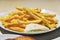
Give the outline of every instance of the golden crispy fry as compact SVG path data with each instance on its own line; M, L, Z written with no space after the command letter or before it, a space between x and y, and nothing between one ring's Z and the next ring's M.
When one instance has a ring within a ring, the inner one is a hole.
M24 11L24 9L22 7L16 6L16 10L17 9L20 11Z
M24 21L28 21L28 18L23 18Z
M12 30L19 31L19 32L23 32L25 30L23 28L17 27L8 27Z
M27 21L21 21L20 19L20 23L25 24L33 23L37 23L41 22L41 20L37 20Z
M54 18L48 17L45 18L50 21L52 23L56 23L57 25L58 20Z
M5 21L6 18L7 20L7 16L2 16L0 19L1 21Z
M9 16L19 15L21 15L25 14L25 11L13 11L15 12L11 12L10 11Z
M19 21L20 20L14 19L10 21L12 22L10 23L15 24L20 24Z
M25 17L26 15L25 14L20 16L19 15L15 15L11 17L11 15L9 19L11 20L12 19L21 19Z
M58 20L54 18L53 17L53 21L52 22L56 24L58 23Z
M51 29L54 28L56 28L57 25L55 24L47 24L47 27Z
M21 24L20 27L22 28L26 28L26 24Z
M6 26L10 23L4 22L2 22L5 27L8 27Z
M53 14L43 13L43 16L48 17L55 17L56 15L57 14Z
M35 11L33 12L40 13L41 11L41 9L37 8L32 8L30 9Z

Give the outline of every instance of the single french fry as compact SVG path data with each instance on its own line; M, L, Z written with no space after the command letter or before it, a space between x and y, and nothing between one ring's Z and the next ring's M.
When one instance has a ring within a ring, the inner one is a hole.
M21 16L18 15L10 16L9 20L10 18L10 20L13 19L20 19L25 17L27 15L23 14L25 15L19 15Z
M42 21L42 19L38 20L27 21L27 23L38 23Z
M53 23L57 24L58 22L58 20L54 18L52 19L53 21Z
M23 28L17 27L9 27L9 29L16 31L23 32L25 30Z
M48 17L55 17L56 15L57 14L53 14L43 13L42 12L43 16Z
M42 19L38 20L34 20L30 21L21 21L20 19L20 23L25 24L34 23L38 23L42 21Z
M21 29L22 28L26 28L26 24L20 24Z
M23 7L16 6L16 9L20 11L24 11Z
M10 16L18 15L22 15L25 14L25 11L12 11L14 12L10 12L9 15Z
M8 17L6 16L2 16L0 19L2 21L6 21L4 20Z
M28 18L23 18L24 21L28 21Z
M41 11L41 9L37 8L32 8L30 9L35 11L33 12L40 13Z
M47 27L51 29L54 28L56 28L57 25L55 24L46 24Z

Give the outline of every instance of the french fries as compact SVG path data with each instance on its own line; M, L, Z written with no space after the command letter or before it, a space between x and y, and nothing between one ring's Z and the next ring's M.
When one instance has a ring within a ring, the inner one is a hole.
M49 29L56 28L56 24L58 23L58 20L55 18L56 14L51 14L45 13L41 13L42 10L38 8L25 8L17 6L16 9L20 11L15 11L8 14L8 16L0 17L0 21L2 21L2 22L5 27L10 29L13 30L21 32L23 32L26 27L27 24L38 24L43 25L49 28Z
M19 32L23 32L25 30L23 28L17 27L9 27L9 29L14 30Z
M23 7L16 6L16 10L17 9L20 11L24 11Z
M26 10L28 14L34 17L34 19L40 19L40 18L32 13L29 9L30 8L24 8L24 10Z
M34 14L38 16L44 20L48 23L50 23L50 21L46 20L46 19L42 14L34 12L35 11L31 10Z

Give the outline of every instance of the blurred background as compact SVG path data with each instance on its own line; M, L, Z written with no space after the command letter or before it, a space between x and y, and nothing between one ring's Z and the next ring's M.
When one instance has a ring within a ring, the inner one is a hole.
M50 10L57 12L59 12L60 14L60 0L0 0L0 12L4 12L15 8L15 6L28 7L35 7L42 8Z

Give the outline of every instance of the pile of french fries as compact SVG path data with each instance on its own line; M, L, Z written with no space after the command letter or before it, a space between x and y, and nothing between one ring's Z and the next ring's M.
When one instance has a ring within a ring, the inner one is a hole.
M35 8L29 8L19 7L19 6L15 8L19 11L10 12L8 15L9 16L4 16L0 18L0 19L2 22L4 26L5 27L9 29L21 32L24 32L24 28L25 29L27 24L38 24L43 25L49 28L49 29L56 28L56 23L57 25L58 21L55 17L57 15L55 14L41 13L41 10L43 9Z

